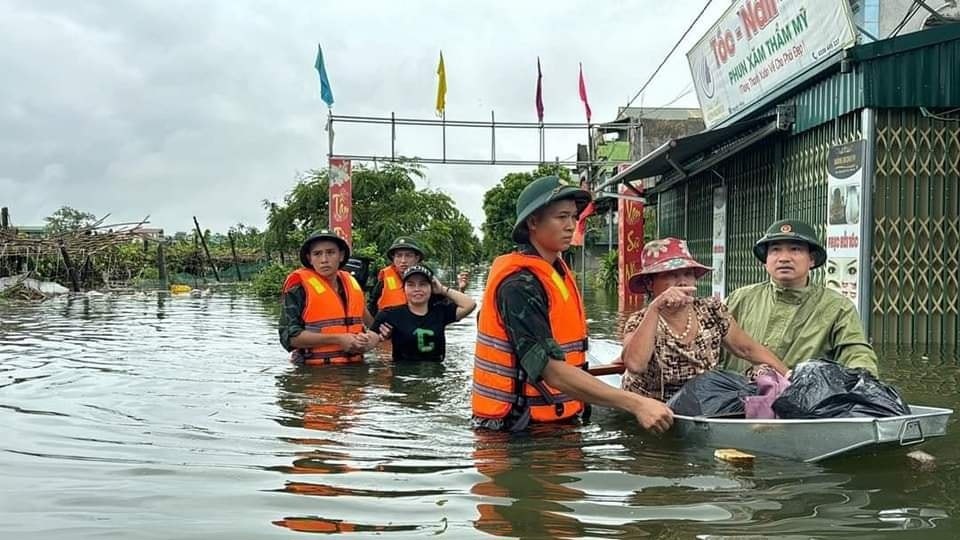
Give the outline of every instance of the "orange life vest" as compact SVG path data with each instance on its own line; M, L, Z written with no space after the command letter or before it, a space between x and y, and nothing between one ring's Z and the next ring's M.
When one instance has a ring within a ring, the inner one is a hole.
M406 305L407 302L405 294L404 287L401 277L395 266L389 265L379 271L378 276L379 281L383 284L382 291L377 303L378 309L383 310L392 307Z
M587 327L580 293L569 269L561 259L564 277L549 263L539 256L514 253L498 257L493 263L488 278L478 319L478 329L473 376L472 406L474 417L497 419L506 417L513 408L529 408L531 422L549 422L569 419L583 413L584 403L573 399L542 381L528 381L519 363L498 310L496 300L497 289L504 279L521 270L529 270L537 277L547 294L548 317L553 338L565 353L565 362L581 369L586 367Z
M330 334L359 333L363 331L364 297L359 283L346 271L338 271L337 276L346 294L346 306L329 281L311 269L301 268L289 274L283 286L284 293L297 284L302 284L306 295L306 301L302 316L306 330ZM342 364L360 362L364 359L362 354L343 351L337 345L332 344L298 350L306 365Z

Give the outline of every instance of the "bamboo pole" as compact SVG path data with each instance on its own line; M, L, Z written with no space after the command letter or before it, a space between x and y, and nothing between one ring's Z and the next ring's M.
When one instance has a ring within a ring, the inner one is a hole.
M72 287L73 292L80 292L81 289L76 271L73 266L68 253L62 241L61 240L58 247L65 264Z
M204 273L203 266L203 260L200 254L199 239L197 233L194 236L194 254L196 258L198 265L198 271L201 276ZM194 289L199 287L198 275L196 273L194 276Z
M235 241L233 235L228 231L228 237L230 244L235 269L238 282L242 281L242 277L241 272L239 267L240 263L235 246Z
M198 235L205 254L210 265L213 270L217 282L221 282L218 270L212 259L204 236L198 222L198 221L195 215L193 218L195 224L196 230Z
M169 287L167 270L165 256L164 244L162 240L157 244L157 254L158 274L161 286L164 290Z

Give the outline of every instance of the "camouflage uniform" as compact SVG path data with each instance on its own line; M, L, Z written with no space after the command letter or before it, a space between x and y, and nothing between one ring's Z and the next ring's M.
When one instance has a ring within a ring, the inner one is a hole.
M547 293L536 276L530 270L522 270L504 279L496 293L497 307L511 342L514 346L520 365L530 380L539 380L545 367L550 360L565 361L565 356L559 345L552 337L552 332L548 318ZM516 418L513 412L504 419L490 419L474 417L471 422L473 427L497 430L509 430ZM522 247L521 252L526 255L538 256L537 251L528 245ZM558 272L564 274L559 262L554 265Z

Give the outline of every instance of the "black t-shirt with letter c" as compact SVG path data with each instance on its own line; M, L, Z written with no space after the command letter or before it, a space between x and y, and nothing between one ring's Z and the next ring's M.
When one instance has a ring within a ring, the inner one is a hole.
M443 362L445 355L445 326L456 321L456 305L448 302L430 304L427 314L422 316L412 313L406 305L389 308L378 313L371 328L373 332L378 332L382 323L387 323L393 328L391 336L393 361L428 361Z

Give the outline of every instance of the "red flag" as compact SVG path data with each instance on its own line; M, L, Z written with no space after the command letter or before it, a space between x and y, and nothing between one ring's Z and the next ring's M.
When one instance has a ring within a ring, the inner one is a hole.
M590 123L592 114L590 106L588 101L585 83L583 73L582 67L582 63L580 63L579 84L579 94L580 98L584 105L587 119L587 123Z
M536 91L536 96L535 100L538 119L541 123L543 122L544 110L542 95L542 74L539 56L537 59L537 67L538 71Z
M573 237L571 241L571 245L576 246L580 246L584 245L584 241L586 230L586 219L595 213L595 206L592 200L584 209L582 213L580 214Z

